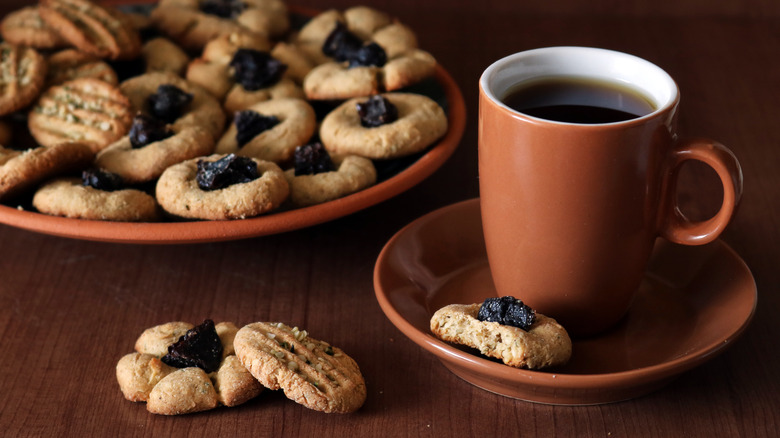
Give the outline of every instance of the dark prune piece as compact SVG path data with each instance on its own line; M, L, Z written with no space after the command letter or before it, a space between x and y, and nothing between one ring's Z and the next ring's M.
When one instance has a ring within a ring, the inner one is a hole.
M207 373L217 371L222 360L223 347L212 320L207 319L200 325L189 330L176 342L168 347L168 353L160 359L161 361L171 366L179 368L192 367L198 367L202 369Z
M200 5L200 10L203 12L208 14L231 19L235 18L245 10L246 4L237 0L204 0Z
M243 146L259 134L276 126L281 121L275 116L266 116L251 110L243 110L235 114L235 124L237 129L236 140L239 147Z
M208 191L221 189L234 184L244 183L252 181L260 177L259 176L256 163L251 158L238 156L230 154L216 161L199 160L197 163L197 169L196 180L201 190Z
M526 331L532 326L535 320L535 311L521 301L509 296L498 298L489 298L485 300L479 310L477 319L481 321L495 322L520 328Z
M174 85L163 84L158 87L157 93L148 96L148 105L152 116L168 123L172 123L182 115L184 108L193 100L193 95L182 90Z
M233 77L239 83L248 91L254 91L272 85L279 81L286 70L287 66L271 56L268 52L264 52L251 49L238 49L234 55L229 65L233 68Z
M345 24L337 21L336 26L326 39L322 47L322 52L327 56L332 57L339 62L348 61L363 44L362 40L355 35L349 32Z
M82 171L82 185L92 187L99 190L108 191L112 191L121 190L125 184L119 175L96 168L93 168Z
M310 175L332 171L334 168L330 155L321 143L317 142L301 146L295 148L294 156L295 176L306 175Z
M357 103L356 107L361 121L361 125L365 127L376 127L396 121L398 118L398 111L395 105L381 95L374 95L367 100L361 103Z
M165 139L173 135L172 130L168 127L166 123L159 120L143 114L139 114L134 117L132 125L128 135L132 148L140 148L154 142Z
M357 49L349 58L349 68L361 66L374 66L381 67L385 65L387 61L387 56L385 50L376 43L372 42Z

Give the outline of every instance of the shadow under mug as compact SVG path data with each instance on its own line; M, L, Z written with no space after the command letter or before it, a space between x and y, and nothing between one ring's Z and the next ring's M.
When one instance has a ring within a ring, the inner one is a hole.
M684 140L677 137L676 126L679 92L675 81L658 66L632 55L603 49L580 47L549 47L517 53L497 61L485 70L479 81L479 168L480 204L489 265L498 294L518 297L539 312L557 319L575 337L595 335L614 325L624 316L640 283L657 236L679 244L696 245L714 241L729 222L742 194L742 172L736 157L724 145L702 138ZM626 85L640 91L649 98L655 109L647 115L620 122L595 124L566 123L537 118L518 112L501 101L520 83L551 77L574 77ZM715 170L723 186L723 199L720 209L712 218L698 222L688 220L677 207L676 182L682 163L688 160L699 160Z

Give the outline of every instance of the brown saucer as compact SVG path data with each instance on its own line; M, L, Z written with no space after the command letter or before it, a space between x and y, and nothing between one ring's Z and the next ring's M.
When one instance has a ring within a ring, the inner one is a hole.
M484 357L474 350L449 344L435 338L429 331L429 318L439 308L452 303L476 303L496 294L488 268L482 233L478 198L441 208L418 219L398 232L384 247L375 265L374 286L379 304L392 323L414 342L437 356L448 369L470 383L497 394L534 402L567 405L598 404L630 399L660 388L678 375L707 361L726 349L746 328L754 313L757 299L755 282L749 269L736 253L722 241L696 247L675 245L659 240L637 297L629 313L614 329L603 335L574 342L572 359L566 366L545 371L532 371L512 368Z

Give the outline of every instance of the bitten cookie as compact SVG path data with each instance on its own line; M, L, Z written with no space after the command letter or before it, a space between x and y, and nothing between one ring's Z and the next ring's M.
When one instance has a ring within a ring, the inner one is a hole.
M289 195L289 186L280 167L272 162L249 158L249 163L243 161L231 154L227 155L214 154L208 157L189 160L167 168L157 182L156 196L159 203L168 213L182 218L215 220L242 219L256 216L278 208ZM235 183L233 177L238 178Z
M117 381L125 398L132 401L145 401L149 412L164 415L178 415L212 409L220 405L237 406L257 396L264 388L240 363L233 352L232 345L237 329L233 323L224 322L214 325L212 321L207 320L197 328L186 322L172 322L153 327L144 331L135 344L136 351L121 358L116 367Z
M309 141L316 130L316 118L314 110L305 100L293 98L279 98L255 104L244 110L237 113L233 122L217 144L216 153L224 154L231 153L279 163L290 159L293 155L295 148Z
M107 190L86 185L78 178L61 178L47 183L38 189L33 197L33 205L39 212L50 215L81 219L130 222L150 222L158 219L158 213L157 204L154 198L148 194L136 189L122 188Z
M0 46L0 70L2 74L0 78L0 116L24 108L37 98L45 82L47 67L46 59L32 48L19 46L3 42Z
M187 50L199 50L209 41L221 35L234 33L274 38L282 35L289 27L289 19L286 6L281 0L162 0L150 14L155 26Z
M354 98L345 102L328 114L323 121L320 128L321 141L329 152L348 155L357 155L374 159L387 159L401 157L422 151L447 132L447 118L442 108L433 100L425 96L408 93L388 93L381 95L397 109L397 118L389 122L381 121L373 126L365 126L365 118L361 118L358 108L359 104L364 105L370 103L366 98Z
M78 141L90 144L95 153L128 133L132 120L131 107L127 97L115 86L101 80L92 78L78 78L52 87L42 94L28 116L28 125L30 132L37 142L42 145L52 145L68 141Z
M63 38L81 51L103 58L118 59L132 59L138 56L141 46L140 36L130 21L119 12L111 8L101 6L88 0L39 0L39 13L43 20Z
M245 326L237 332L234 342L237 357L253 376L266 387L273 390L282 389L287 397L311 409L329 413L347 413L355 411L361 407L366 397L366 389L365 382L356 362L340 349L308 336L307 332L279 323L256 322Z
M334 156L332 160L320 143L300 146L295 152L295 167L285 171L285 175L290 185L290 195L289 202L296 207L302 207L330 201L357 192L374 184L377 178L377 173L372 161L366 158L353 155L347 156Z
M86 167L92 161L94 154L88 145L80 143L63 143L48 147L40 147L23 151L19 151L0 147L0 199L10 197L32 187L41 182L56 175Z
M12 12L5 16L0 24L0 33L6 42L13 44L32 47L38 49L52 49L66 46L69 43L63 38L59 34L46 24L40 16L37 6L28 6Z
M553 319L536 312L536 320L527 332L521 328L477 319L481 304L452 304L437 310L432 317L430 323L431 331L438 337L445 341L469 346L477 349L484 355L502 360L508 366L536 369L565 364L571 356L572 344L566 330Z

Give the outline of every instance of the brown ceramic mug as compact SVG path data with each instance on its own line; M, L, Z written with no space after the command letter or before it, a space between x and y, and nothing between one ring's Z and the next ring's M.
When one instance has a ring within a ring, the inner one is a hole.
M541 313L557 318L575 337L594 335L616 324L625 314L640 283L657 236L679 244L696 245L714 241L730 220L742 192L742 172L736 157L720 143L705 139L679 139L675 130L680 91L671 77L656 65L631 55L602 49L579 47L552 47L521 52L499 60L485 70L479 84L479 161L480 203L489 264L498 294L516 296ZM627 120L590 123L552 120L525 114L503 103L513 91L550 79L616 85L634 90L650 104L649 112ZM700 160L714 169L723 185L723 200L719 211L709 220L694 222L684 217L676 203L676 181L681 164L687 160Z

